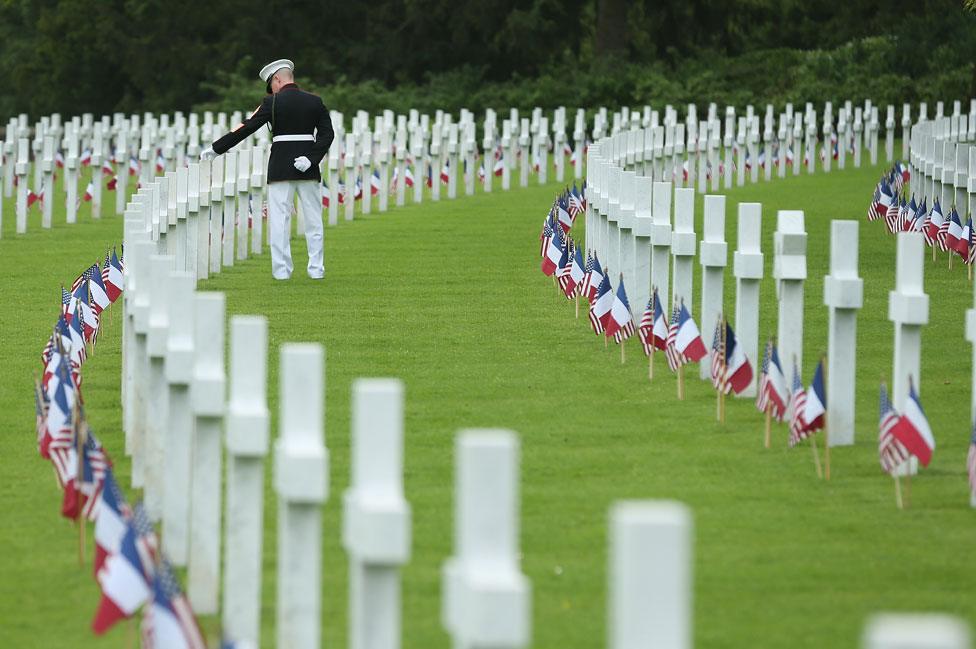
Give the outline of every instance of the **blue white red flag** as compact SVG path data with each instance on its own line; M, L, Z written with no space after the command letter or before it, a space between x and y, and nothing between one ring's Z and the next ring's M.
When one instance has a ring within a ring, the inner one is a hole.
M725 354L723 389L726 394L733 392L739 394L750 385L753 377L753 370L751 364L746 355L742 346L738 343L730 324L726 321L725 328Z
M892 434L897 438L912 455L916 456L923 466L928 466L936 445L934 437L915 389L914 384L910 383L908 399L906 399L904 411L899 421L892 430Z
M827 404L825 386L823 375L823 359L816 366L812 383L806 394L806 399L803 418L808 433L812 434L824 427Z

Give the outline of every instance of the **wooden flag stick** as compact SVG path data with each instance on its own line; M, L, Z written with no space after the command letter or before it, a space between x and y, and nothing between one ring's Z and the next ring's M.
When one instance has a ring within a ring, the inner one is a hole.
M653 381L653 359L654 353L652 349L652 353L648 355L648 379Z
M677 385L678 397L679 401L684 399L684 366L682 363L678 368L678 381Z
M952 261L953 257L951 249L949 252L948 250L948 258L949 258L948 268L951 272L952 268Z
M819 454L816 443L816 439L814 435L811 435L810 438L811 442L811 446L815 467L817 474L818 478L823 478L823 474Z
M897 474L894 476L895 490L895 494L896 504L899 509L904 509L904 505L902 495L900 478Z
M771 403L767 402L765 410L765 415L764 446L767 450L770 448L771 436Z
M933 263L936 262L937 258L936 253L936 246L934 242L933 241L932 248L932 259Z
M904 504L906 509L910 507L911 503L911 470L906 471L906 480L905 499ZM911 455L907 463L910 470Z
M973 275L972 270L972 264L970 263L971 264L967 264L967 273L968 281L972 282Z
M579 319L579 294L578 289L575 295L575 317L578 322Z
M621 364L625 364L625 340L621 340L619 344L620 348L621 356Z
M725 316L723 312L721 323L721 372L719 386L719 419L720 423L725 424L725 384L727 376L726 359L726 344L727 346L726 333L727 328Z

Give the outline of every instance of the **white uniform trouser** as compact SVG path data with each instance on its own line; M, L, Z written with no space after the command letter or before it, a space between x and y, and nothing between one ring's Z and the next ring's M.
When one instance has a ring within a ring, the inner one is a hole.
M272 274L277 280L290 278L293 268L290 246L291 216L294 194L297 193L304 223L305 235L308 251L308 275L313 278L321 278L324 274L324 259L321 193L318 182L314 180L277 181L268 183L268 202L269 234L272 262Z

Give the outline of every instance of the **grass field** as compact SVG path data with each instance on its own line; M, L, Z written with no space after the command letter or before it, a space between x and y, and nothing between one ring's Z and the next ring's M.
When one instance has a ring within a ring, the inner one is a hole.
M971 348L964 338L964 313L974 293L958 263L950 274L944 258L924 266L932 314L923 334L922 399L939 444L931 465L912 481L911 509L895 509L892 481L881 473L876 454L878 379L891 371L893 327L887 319L887 294L894 284L894 240L862 217L880 167L766 182L729 192L726 235L734 249L737 201L762 202L766 278L762 285L761 338L774 333L776 308L772 270L772 234L778 209L805 209L809 241L804 380L826 345L827 312L822 301L822 279L828 266L829 219L861 219L860 257L866 293L858 325L857 445L832 451L832 482L817 480L808 448L787 450L785 427L775 428L773 449L762 448L762 419L750 400L729 402L727 425L715 423L714 393L709 384L690 379L685 402L676 401L674 381L660 356L652 384L636 342L630 342L625 366L612 345L609 352L539 271L537 231L557 185L413 206L360 218L326 233L326 281L316 283L304 277L304 245L293 242L296 272L291 282L273 282L267 254L238 264L200 287L226 292L229 313L261 313L270 319L269 403L276 421L278 348L284 341L318 341L326 346L326 437L331 456L331 493L323 518L323 647L346 645L346 557L340 546L341 493L348 485L350 385L357 376L396 376L406 383L406 495L413 508L413 557L404 570L404 648L449 647L439 621L440 564L452 551L453 436L464 427L507 427L519 432L522 446L521 548L533 591L533 647L588 649L605 645L607 512L612 502L625 498L673 498L691 505L695 520L694 619L696 647L855 647L866 616L878 610L940 610L976 621L976 564L968 556L976 539L976 513L969 508L964 459L969 438ZM54 231L40 232L36 208L27 236L14 235L13 202L6 201L1 249L0 354L5 371L0 387L0 647L133 647L134 627L125 624L98 639L87 628L99 598L89 558L79 568L76 529L59 516L60 495L50 468L35 452L30 377L59 306L59 289L121 237L121 219L110 218L69 227L56 215ZM120 308L113 308L84 374L89 417L128 486L129 464L123 453L119 406ZM275 505L268 464L266 479L263 646L274 646ZM732 311L735 297L730 257L724 304ZM219 623L206 618L201 623L215 639ZM695 230L702 232L699 196Z

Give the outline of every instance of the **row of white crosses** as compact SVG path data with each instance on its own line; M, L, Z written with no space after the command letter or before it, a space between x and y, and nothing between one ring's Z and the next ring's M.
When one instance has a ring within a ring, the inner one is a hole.
M201 148L241 121L241 112L215 114L209 111L200 116L195 113L124 115L120 113L95 120L91 114L76 116L63 124L59 114L44 117L30 128L26 114L8 121L3 146L5 164L0 166L5 196L11 197L17 177L17 232L26 232L30 186L46 198L42 201L42 227L52 226L54 174L59 152L64 151L65 179L63 183L68 224L77 221L81 152L90 152L92 217L98 219L102 215L103 163L114 160L118 166L115 214L123 214L129 170L139 168L138 183L146 186L158 174L173 172L196 160ZM462 108L458 122L449 112L437 111L433 119L414 110L399 116L388 110L374 117L371 130L370 116L362 111L353 116L350 132L345 131L343 114L332 111L336 139L321 167L329 197L328 224L338 224L340 205L340 178L345 180L344 219L353 219L357 178L362 182L361 213L372 212L371 186L376 172L378 211L385 212L389 206L392 175L398 178L395 201L398 207L406 203L406 160L413 158L413 203L423 200L427 164L432 171L431 199L441 198L440 173L447 173L447 198L456 198L461 182L467 195L473 194L478 177L477 161L476 116ZM520 118L518 109L511 109L508 119L500 120L494 110L487 110L482 125L484 191L491 191L495 171L501 176L502 189L510 189L512 173L519 173L522 186L527 186L532 164L539 163L537 178L541 184L547 181L548 147L555 142L554 159L557 180L563 181L566 171L567 140L565 107L554 110L551 133L549 118L537 107L528 118ZM582 152L586 139L584 110L577 110L573 140L577 151L574 178L582 178ZM271 146L266 128L247 138L239 150L261 148L266 156ZM250 157L246 165L228 163L223 176L229 185L238 173L240 187L251 166ZM297 231L304 232L300 211L296 220ZM228 157L246 154L231 152ZM28 182L32 167L34 179Z
M692 262L697 253L703 269L699 321L706 339L721 315L728 253L725 232L726 197L719 195L704 196L703 236L697 247L694 226L695 190L655 180L646 173L654 168L629 162L626 144L634 131L620 133L597 141L589 149L587 165L588 196L585 240L600 259L610 278L621 274L629 292L634 319L639 321L655 286L666 315L675 301L682 301L693 314ZM828 343L828 390L830 441L831 446L854 444L855 312L862 306L863 286L857 272L858 222L834 221L832 225L830 274L825 278L824 303L831 313ZM802 369L804 295L807 238L803 211L779 211L774 239L773 277L776 282L778 306L777 344L784 371L791 377L793 361ZM755 368L761 356L759 341L760 283L764 276L764 257L761 245L761 204L740 203L737 212L737 242L732 271L736 281L735 320L737 339ZM700 378L710 377L710 359L701 362ZM755 396L757 376L742 396Z
M127 257L125 303L126 438L133 461L134 486L138 459L147 506L162 522L162 549L176 565L189 565L189 597L197 614L221 614L223 635L246 646L260 644L264 470L271 437L267 401L267 321L261 316L234 316L230 322L230 365L224 362L225 301L222 293L195 292L193 275L176 267L176 257L166 255L168 232L153 232L151 219L133 199L125 223ZM443 625L458 648L515 648L531 645L531 585L519 568L519 444L514 432L476 429L459 434L456 448L455 549L443 569ZM342 540L349 559L349 639L353 649L396 649L401 646L401 594L399 570L411 557L411 512L403 489L404 387L395 379L360 379L352 385L352 483L343 498ZM324 433L324 349L315 344L288 344L281 346L280 429L274 447L273 481L278 503L276 646L314 649L321 646L322 507L328 496L328 456ZM689 509L675 502L630 501L616 504L611 511L609 537L609 648L624 649L660 646L692 647L692 523ZM934 647L968 648L968 628L950 617L901 615L870 619L864 635L864 647L894 649L908 632ZM153 484L144 473L157 463L167 480ZM225 498L221 493L224 453L227 463ZM223 602L218 604L218 584L223 580Z
M5 196L12 196L14 177L18 177L17 232L27 228L29 175L33 158L33 187L43 193L42 227L51 227L56 160L62 150L66 176L64 186L67 222L74 223L79 202L80 152L90 151L93 218L102 214L103 163L113 158L118 166L115 214L124 212L129 164L139 168L138 184L147 185L157 173L174 172L196 158L202 147L241 121L243 113L195 113L115 115L95 120L91 114L76 116L63 123L59 114L41 118L31 129L26 114L8 121L3 145L5 164L0 166ZM760 117L750 105L737 119L735 107L726 108L723 126L714 103L709 105L706 119L699 121L695 104L689 104L683 122L674 108L666 105L663 115L645 105L642 111L625 108L612 114L610 131L607 110L601 107L594 115L591 139L628 131L627 160L652 178L685 184L683 169L687 171L687 184L704 194L710 173L712 191L733 185L733 168L737 169L735 184L746 182L746 156L751 162L750 181L758 181L760 156L764 159L764 178L772 177L772 146L780 146L779 176L786 176L786 151L793 151L793 174L799 173L803 150L807 150L811 174L817 166L817 113L809 103L801 115L788 103L775 131L773 106L766 106L764 130L760 131ZM449 112L437 111L432 118L413 109L405 116L387 110L372 118L362 110L351 119L351 131L345 131L343 114L332 111L336 139L321 167L329 196L328 224L337 225L340 211L340 178L344 179L344 219L354 218L357 177L362 183L361 213L370 213L373 172L377 173L378 212L388 210L391 176L398 177L395 202L399 206L406 202L406 159L413 159L413 203L422 201L428 164L432 173L431 199L441 199L440 174L447 174L447 198L456 198L460 182L466 194L473 194L476 181L477 119L463 108L457 122ZM568 133L567 110L560 106L549 117L536 107L527 118L511 108L507 120L489 108L481 122L483 189L491 192L495 172L500 173L502 190L510 189L512 174L517 172L520 186L528 186L530 170L538 166L537 182L547 183L551 147L557 182L564 182L568 153L574 154L573 177L580 180L587 137L586 111L576 110L572 134ZM859 166L862 139L876 161L879 111L867 100L862 108L847 103L838 110L836 132L842 143L853 142L855 166ZM270 146L266 128L245 140L244 148L261 147L267 156ZM822 122L825 146L835 129L830 102L826 103ZM885 125L890 161L895 130L894 107L889 105ZM962 133L976 131L976 113L958 120ZM902 130L907 136L910 106L903 108ZM847 146L839 146L838 165L843 169ZM824 171L830 171L831 155L823 155ZM304 232L300 211L295 222L298 232ZM924 103L919 116L925 118Z
M947 216L949 208L955 205L964 221L976 206L971 197L976 188L976 130L972 125L976 117L976 98L971 101L969 118L961 114L959 102L955 102L953 115L947 117L941 114L942 105L938 105L935 118L920 122L912 127L910 140L911 152L908 160L913 190L918 201L927 196L930 206L934 198L938 198Z
M688 104L683 122L674 107L667 105L662 114L646 105L642 112L625 107L608 118L606 110L601 108L594 116L593 140L626 132L621 153L626 165L654 179L696 188L704 194L710 186L713 191L760 180L760 168L766 181L772 179L774 151L779 151L778 177L785 177L788 164L788 151L792 158L792 174L800 174L802 162L812 174L819 163L827 173L832 169L832 137L838 138L838 168L844 168L848 145L853 149L855 167L860 167L862 144L871 153L871 163L876 165L879 133L878 110L868 99L863 106L855 106L849 101L839 108L835 122L831 102L825 103L822 121L823 147L819 144L817 112L809 102L802 113L795 112L792 104L787 104L776 122L773 105L767 105L763 120L750 104L738 118L734 107L727 107L723 122L714 103L710 104L705 119L698 120L696 105ZM895 106L888 105L885 126L887 160L892 162L895 131ZM906 142L911 122L909 104L903 106L902 133ZM903 157L907 157L907 142L903 147Z
M123 348L125 451L131 455L133 486L142 488L149 517L162 522L161 549L175 565L188 566L188 596L197 614L221 614L225 638L257 646L260 642L264 471L270 440L267 400L267 321L261 316L234 316L230 321L230 365L224 360L225 300L222 293L196 292L196 275L186 271L168 251L175 229L158 229L151 206L163 179L140 189L127 208L125 221L126 279ZM459 648L514 648L530 646L530 584L520 570L518 440L509 430L463 431L457 442L455 551L444 565L443 624ZM351 487L344 493L343 544L349 557L350 645L357 649L394 649L401 646L400 567L410 559L410 510L403 491L403 386L398 380L359 380L353 385ZM317 344L288 344L281 346L280 429L274 445L273 483L278 499L276 646L313 649L321 645L322 506L328 497L328 456L324 436L324 350ZM653 641L672 646L691 646L691 524L689 511L676 503L632 502L616 506L611 517L611 646L625 649Z

